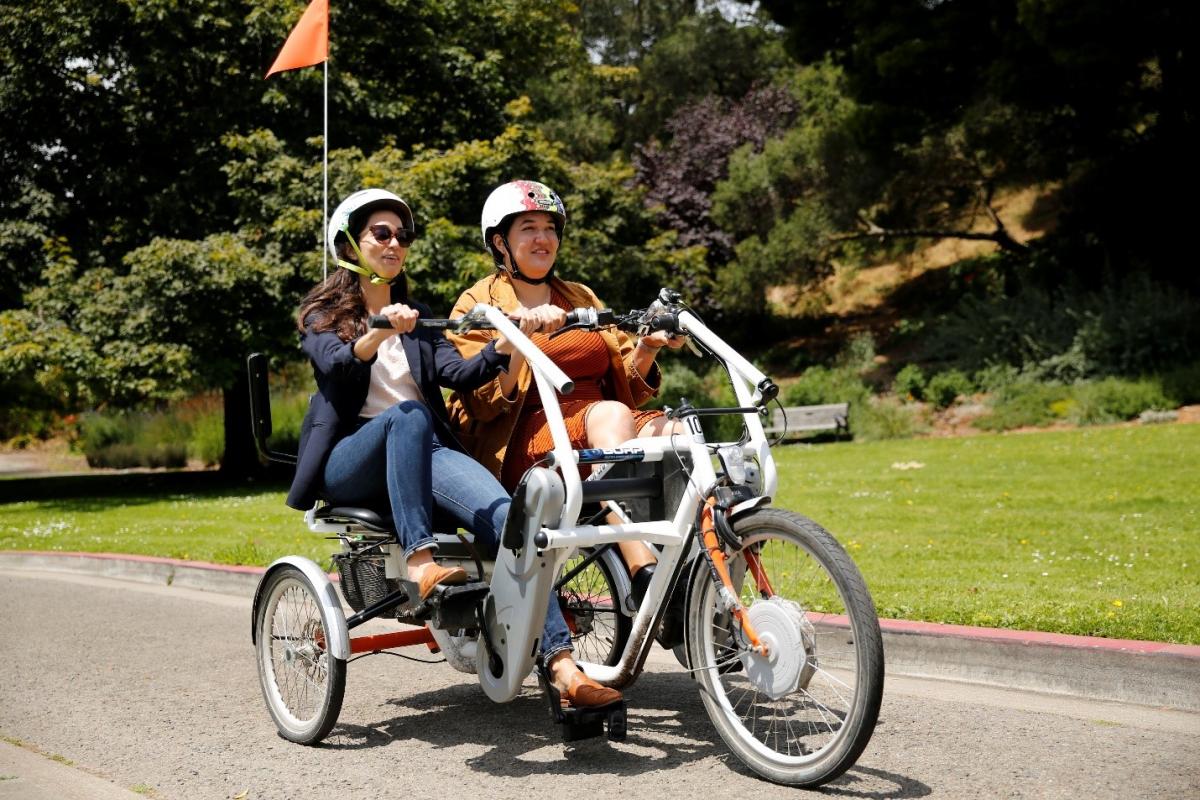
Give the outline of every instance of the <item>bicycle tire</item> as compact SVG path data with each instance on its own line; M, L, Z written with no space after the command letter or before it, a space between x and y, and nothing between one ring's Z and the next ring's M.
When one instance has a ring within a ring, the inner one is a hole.
M572 644L576 660L612 666L618 662L624 650L632 628L632 619L619 608L619 598L611 571L612 567L604 557L596 559L568 582L556 585L559 602L571 633ZM562 573L567 574L581 560L593 552L590 548L568 558Z
M874 731L882 699L884 672L882 639L873 602L858 569L837 541L823 528L797 513L776 509L758 509L743 516L733 526L743 545L729 559L731 577L761 641L770 641L775 662L741 647L707 570L699 570L688 600L687 650L706 711L726 745L751 769L771 782L814 788L837 778L856 762ZM774 590L769 597L760 596L754 578L747 579L746 553L758 555Z
M311 745L322 741L336 723L343 703L347 662L332 656L323 644L328 638L331 627L326 610L319 602L315 588L301 570L289 565L272 573L264 586L255 619L257 662L261 688L270 714L283 738L300 744Z

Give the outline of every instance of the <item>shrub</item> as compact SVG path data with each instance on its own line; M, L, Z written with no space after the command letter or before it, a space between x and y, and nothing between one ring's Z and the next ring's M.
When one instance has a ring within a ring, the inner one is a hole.
M224 453L224 419L223 410L219 412L214 410L200 415L193 421L188 449L191 456L208 466L218 465Z
M919 416L917 407L893 399L872 397L866 404L851 405L850 416L850 428L855 438L869 441L910 437L924 430L925 426Z
M788 406L798 406L845 402L850 402L852 409L857 405L864 405L871 393L854 369L848 367L830 368L819 366L808 368L795 382L787 386L782 392L782 402Z
M168 468L181 468L187 466L187 447L182 443L163 443L148 446L143 443L115 443L86 453L88 466L95 468L126 469L137 467Z
M104 414L92 412L83 415L80 422L80 447L91 463L91 455L112 445L131 442L133 435L127 416L123 414Z
M1175 406L1164 394L1159 381L1147 379L1133 381L1115 378L1109 378L1100 381L1077 384L1073 388L1074 407L1069 415L1070 420L1079 424L1098 424L1133 419L1146 410L1165 410Z
M298 449L301 426L309 405L310 391L295 388L291 388L272 399L272 434L269 441L271 447L282 452L295 453Z
M908 364L901 369L895 377L893 384L893 391L900 397L909 397L915 400L921 400L925 397L926 378L920 367L914 364Z
M664 376L658 395L646 404L646 408L661 408L679 406L681 398L686 398L690 404L698 408L729 407L736 405L736 399L727 374L723 368L714 364L706 373L698 374L688 366L673 358L660 363ZM740 416L732 415L701 418L701 423L707 439L711 442L736 440L741 437L744 425Z
M1021 373L1017 368L1006 364L994 364L983 368L976 372L974 376L974 381L977 388L986 393L995 393L1021 380Z
M179 468L187 466L188 441L190 434L190 424L177 413L168 411L147 413L126 411L85 414L80 424L80 445L90 467L124 469L136 467Z
M959 395L970 395L975 390L970 378L958 370L950 370L936 374L930 379L925 389L926 398L939 409L949 407Z
M966 295L952 311L926 323L920 342L920 359L953 363L961 368L977 370L988 364L1007 364L1030 376L1066 382L1112 375L1137 375L1149 369L1164 369L1187 362L1200 348L1200 300L1136 274L1096 292L1069 287L1052 291L1031 287L1012 297Z
M876 354L876 345L873 335L869 332L864 332L856 335L849 340L840 352L837 359L837 365L861 374L870 370L875 366L874 361Z
M986 430L1006 430L1020 427L1048 425L1060 418L1068 409L1059 405L1060 413L1056 413L1054 406L1071 399L1071 391L1069 387L1060 384L1040 383L1028 380L1023 380L1008 385L995 392L990 399L992 413L973 422L974 427Z

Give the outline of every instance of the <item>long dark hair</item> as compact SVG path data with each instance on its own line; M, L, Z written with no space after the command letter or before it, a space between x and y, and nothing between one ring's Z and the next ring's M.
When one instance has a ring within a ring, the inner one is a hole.
M296 321L301 333L310 329L315 333L334 331L345 342L366 334L366 309L358 274L343 268L337 268L325 280L315 285L305 296L301 302ZM391 302L408 303L407 274L401 273L391 285ZM343 239L337 243L338 258L357 263L357 258L347 242Z

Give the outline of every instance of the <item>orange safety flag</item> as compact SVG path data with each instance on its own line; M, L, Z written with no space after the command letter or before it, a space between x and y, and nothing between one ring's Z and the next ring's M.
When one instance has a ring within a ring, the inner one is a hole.
M292 31L265 77L269 77L277 72L310 66L323 62L328 58L328 0L312 0Z

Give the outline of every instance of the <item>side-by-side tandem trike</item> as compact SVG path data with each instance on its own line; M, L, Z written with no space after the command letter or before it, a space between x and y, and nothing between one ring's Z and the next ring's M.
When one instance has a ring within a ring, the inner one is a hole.
M553 436L554 449L527 473L515 496L495 561L481 560L470 545L470 532L440 532L437 560L461 565L476 577L465 585L442 588L424 602L406 578L404 560L386 510L319 505L304 516L310 530L341 542L333 557L340 579L341 599L323 567L299 555L281 558L268 567L254 596L252 633L264 698L282 737L313 745L329 734L341 710L348 662L352 656L419 644L440 651L453 668L476 675L485 694L495 702L510 702L536 670L566 741L604 734L617 741L627 734L624 702L599 709L563 708L536 660L548 596L556 592L570 628L581 668L599 683L622 689L635 683L656 640L672 650L699 689L707 713L727 746L756 773L779 783L813 787L834 779L855 763L873 733L883 693L883 653L879 625L868 589L848 554L826 530L796 512L770 507L778 476L760 416L778 392L776 386L665 289L648 309L624 314L581 308L568 317L571 327L591 329L613 326L643 335L658 329L685 336L726 367L738 402L734 408L693 408L685 399L668 412L687 433L631 441L616 449L571 450L556 394L570 394L572 382L497 309L482 304L459 320L422 320L434 326L496 328L512 341L530 363ZM641 606L634 602L628 574L613 544L638 539L657 548L658 565ZM288 458L265 450L270 427L265 358L255 354L249 361L256 440L269 458ZM745 432L738 442L708 443L700 424L702 416L741 414ZM393 633L354 637L354 629L375 618L391 618L407 625ZM591 465L591 476L581 481L578 465Z

